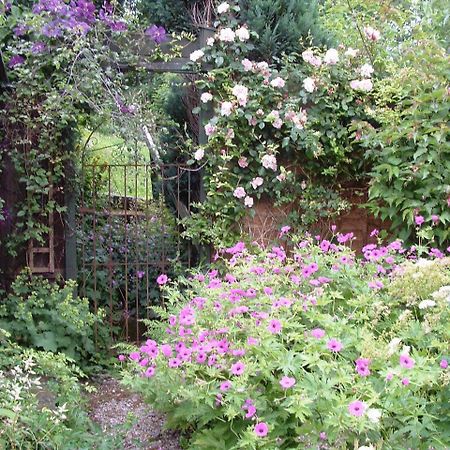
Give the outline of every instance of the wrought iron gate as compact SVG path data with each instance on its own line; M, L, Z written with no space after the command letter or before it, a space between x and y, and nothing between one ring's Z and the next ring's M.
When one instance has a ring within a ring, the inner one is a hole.
M198 201L198 175L184 166L176 164L100 164L102 165L84 165L81 190L81 201L78 209L77 234L78 273L80 294L89 298L92 302L95 310L102 307L107 315L112 337L123 340L140 340L143 329L139 319L149 318L149 306L160 303L160 291L156 283L157 276L162 273L174 277L176 271L193 265L197 256L191 245L180 238L179 219L189 215L192 201Z

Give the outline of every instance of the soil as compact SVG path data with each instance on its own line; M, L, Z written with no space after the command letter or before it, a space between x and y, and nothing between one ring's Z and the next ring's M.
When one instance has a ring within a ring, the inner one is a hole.
M165 418L163 414L155 411L137 394L129 391L121 386L118 381L110 377L104 376L95 382L96 391L90 395L90 418L100 426L105 433L115 435L122 429L125 435L120 450L182 450L179 443L180 437L177 432L165 429ZM123 427L127 423L132 425Z

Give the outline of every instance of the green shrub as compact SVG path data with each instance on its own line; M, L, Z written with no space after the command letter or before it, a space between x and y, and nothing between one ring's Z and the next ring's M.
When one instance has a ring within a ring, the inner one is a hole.
M360 260L346 247L311 238L299 242L291 248L291 257L280 247L250 253L242 242L227 250L221 263L222 275L216 269L184 281L181 291L177 285L166 288L169 317L165 339L160 343L150 340L128 355L131 362L125 374L125 383L137 389L151 402L168 413L170 426L192 431L190 449L283 449L314 448L355 449L446 448L450 443L448 409L450 379L448 369L449 313L448 294L449 258L429 262L427 268L406 261L406 253L399 241L386 246L371 245L364 248L364 259ZM434 279L423 287L420 296L411 303L410 295L405 295L412 276L412 266ZM351 234L336 236L341 244L351 238ZM423 304L421 298L432 300Z
M12 364L8 372L0 372L0 448L5 450L14 449L26 450L41 449L63 450L84 449L109 449L118 448L117 443L113 445L112 441L98 430L89 419L78 378L85 376L66 355L47 352L37 352L33 350L27 350L21 356L18 362Z
M90 311L88 299L75 296L76 283L69 281L62 287L55 283L50 283L47 279L37 276L32 276L24 270L16 279L12 285L11 292L0 304L0 327L9 332L12 340L23 346L48 351L55 353L60 352L73 359L78 363L86 364L92 361L96 352L94 338L94 327L98 329L100 338L105 337L102 328L102 310L95 314Z

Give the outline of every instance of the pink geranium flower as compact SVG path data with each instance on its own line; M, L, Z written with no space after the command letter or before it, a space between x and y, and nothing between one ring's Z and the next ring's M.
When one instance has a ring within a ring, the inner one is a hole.
M348 406L348 410L350 414L356 417L361 417L364 413L366 409L366 405L362 402L358 400L351 402Z
M222 382L220 386L220 390L224 392L229 390L231 388L232 384L229 380Z
M165 274L160 274L157 278L156 280L159 286L166 284L168 281L168 276Z
M335 339L330 339L327 343L327 348L332 351L337 353L338 352L342 350L343 346L343 344L339 341Z
M239 361L231 366L231 373L234 375L239 376L243 374L245 370L245 365L243 362Z
M269 429L267 424L264 422L260 422L255 425L254 430L255 434L259 437L265 437L268 433Z
M316 329L311 330L310 335L311 333L311 336L317 339L320 339L324 337L325 336L325 332L324 330L319 328L314 328Z
M281 384L282 388L287 389L295 385L296 381L295 378L284 376L280 381L280 386Z
M282 325L280 321L276 319L274 319L269 322L268 329L272 334L276 334L280 333L282 329Z
M402 354L401 356L400 354L400 365L405 368L410 369L414 367L415 363L415 362L410 356L406 354Z

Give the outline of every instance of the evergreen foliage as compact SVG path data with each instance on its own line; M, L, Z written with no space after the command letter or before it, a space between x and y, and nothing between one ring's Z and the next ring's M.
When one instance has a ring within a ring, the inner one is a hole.
M258 33L259 37L256 50L259 57L270 60L279 56L283 53L300 52L311 45L316 46L331 44L332 40L331 34L322 28L320 24L318 0L241 0L240 3L242 20L247 23L250 29Z

